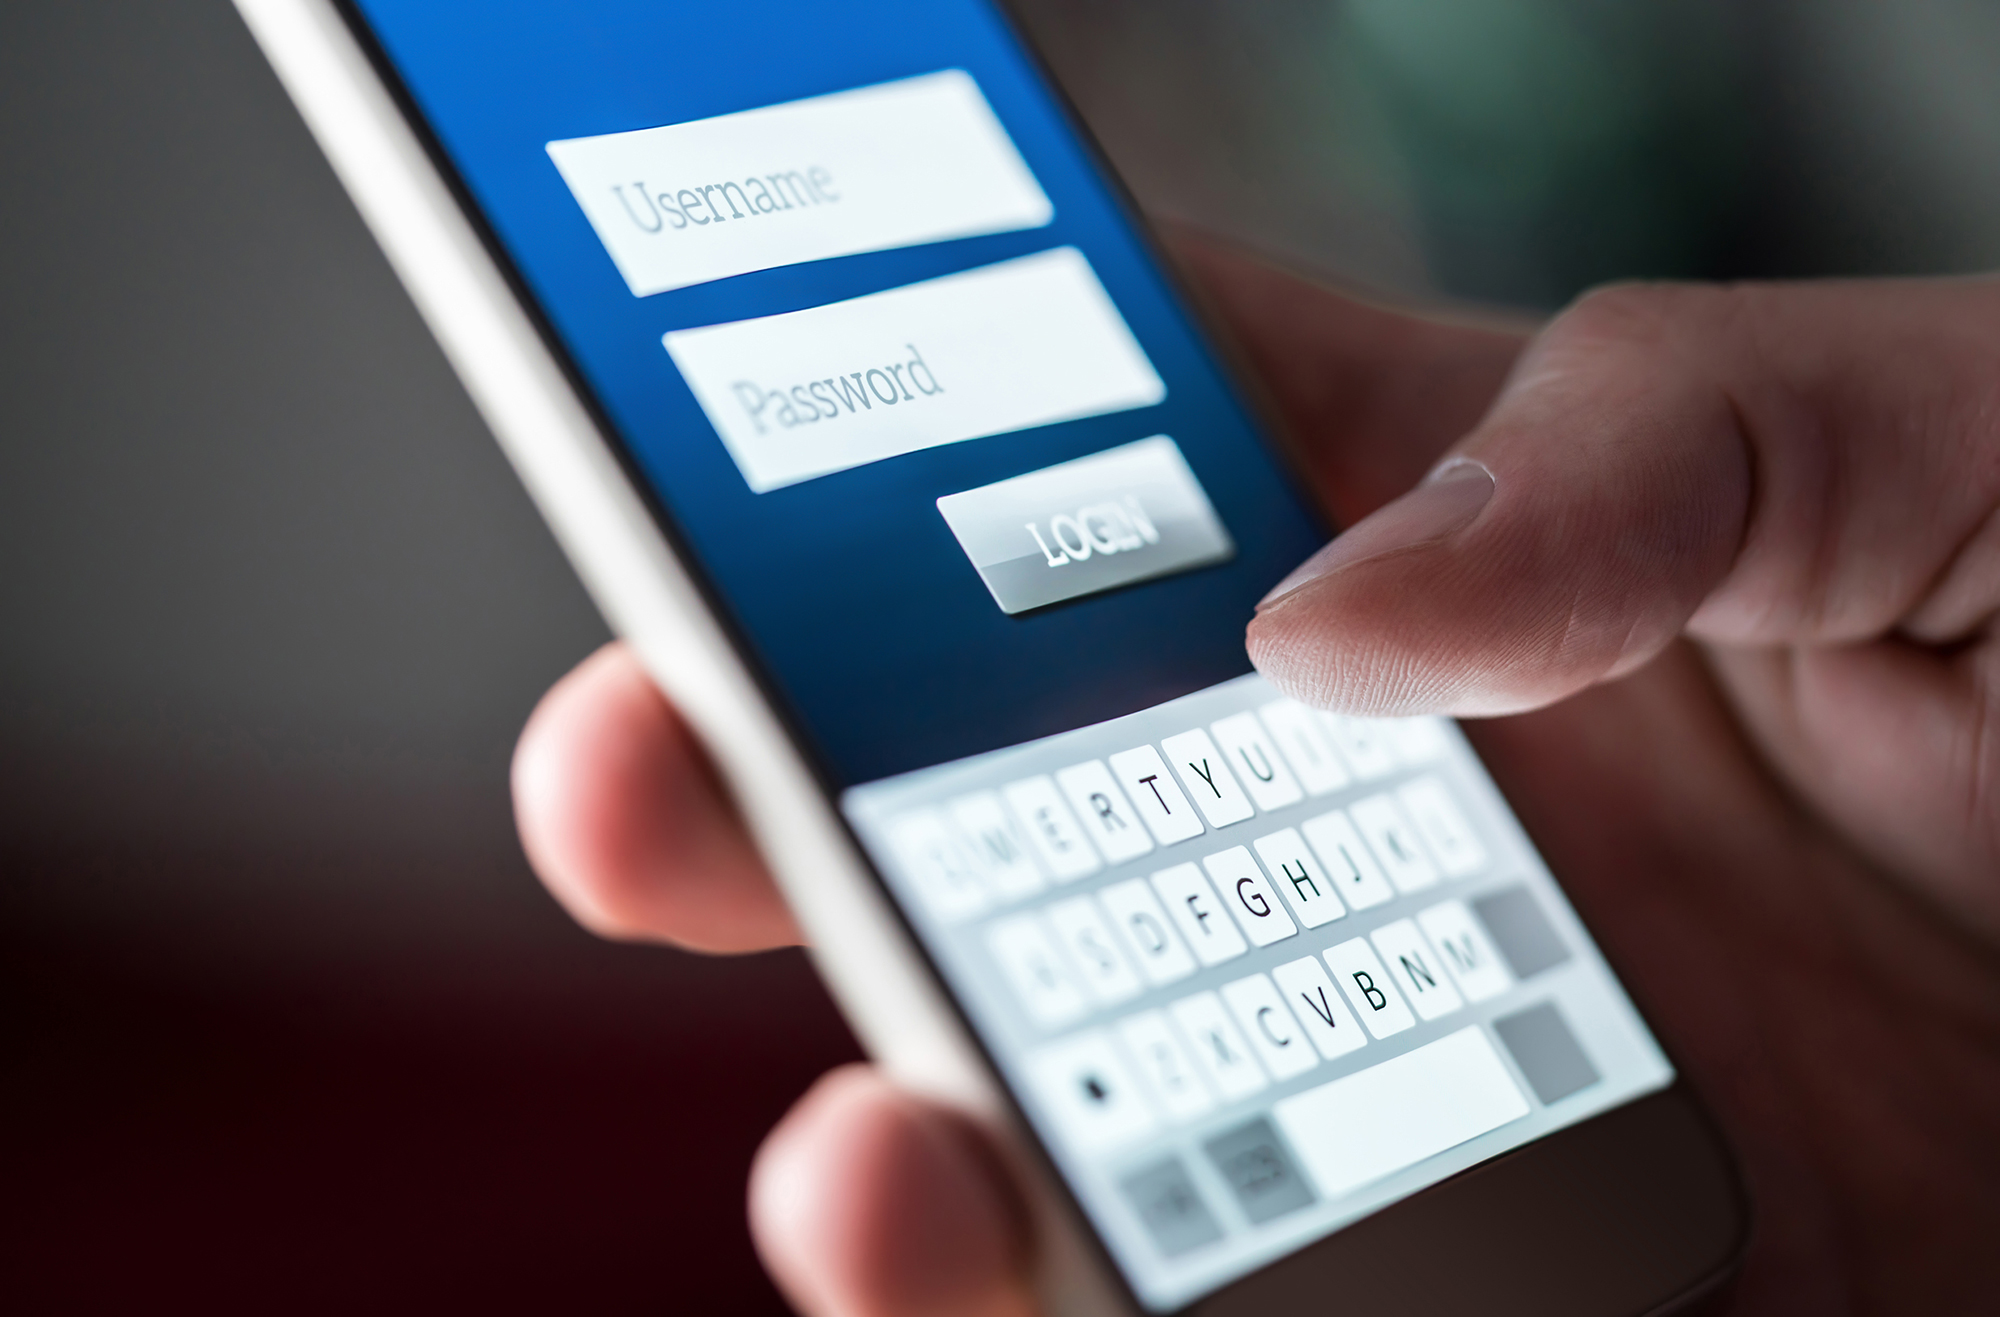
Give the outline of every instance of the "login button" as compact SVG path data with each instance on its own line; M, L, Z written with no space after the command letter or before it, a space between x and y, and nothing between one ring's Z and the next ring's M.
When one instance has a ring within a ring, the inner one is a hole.
M1174 441L1164 434L937 500L937 507L1001 609L1010 614L1222 561L1234 556L1234 544Z

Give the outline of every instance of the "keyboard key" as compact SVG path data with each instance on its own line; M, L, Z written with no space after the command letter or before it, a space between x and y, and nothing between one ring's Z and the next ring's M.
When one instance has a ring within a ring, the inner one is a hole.
M1430 907L1417 915L1417 922L1434 947L1462 993L1471 1003L1485 1001L1507 990L1512 985L1512 978L1497 951L1463 902L1452 900Z
M1350 815L1397 890L1406 894L1434 886L1439 880L1438 871L1418 839L1416 832L1392 797L1382 793L1356 802L1350 808Z
M1340 789L1352 780L1324 733L1317 712L1292 699L1268 703L1259 710L1260 718L1308 794L1318 796Z
M1397 793L1398 798L1440 867L1448 876L1458 878L1475 874L1486 866L1486 852L1442 782L1434 776L1425 776L1403 786Z
M1077 897L1051 905L1043 914L1089 994L1099 1006L1113 1006L1136 997L1144 991L1143 983L1124 955L1097 905L1088 897Z
M1446 719L1434 715L1383 720L1379 725L1404 764L1411 766L1421 766L1434 761L1444 754L1450 743Z
M1205 731L1197 729L1165 739L1162 748L1187 792L1197 802L1210 827L1219 828L1252 817L1256 810Z
M939 810L925 809L898 817L889 828L889 843L909 881L934 916L948 922L966 919L986 909L990 901L968 846Z
M1412 919L1402 919L1377 929L1370 937L1373 945L1419 1016L1425 1020L1434 1020L1463 1008L1463 999L1450 980L1449 973L1436 956Z
M1354 775L1363 780L1370 780L1394 772L1398 764L1388 740L1382 732L1380 723L1373 720L1323 712L1320 716L1322 726Z
M1494 1021L1494 1029L1544 1106L1597 1083L1600 1076L1554 1004L1545 1003Z
M1194 957L1173 929L1172 924L1147 880L1138 877L1100 890L1096 896L1109 915L1112 927L1150 984L1158 988L1194 974L1198 967Z
M1289 1011L1271 979L1259 973L1230 983L1220 989L1221 997L1267 1070L1280 1081L1314 1069L1320 1062L1303 1031Z
M987 791L961 797L947 805L947 813L965 838L988 890L1002 901L1018 900L1041 891L1046 880L1019 825L1010 817L996 792Z
M1136 1073L1146 1082L1157 1105L1176 1120L1191 1120L1204 1114L1214 1106L1214 1100L1192 1057L1161 1011L1152 1011L1120 1021L1115 1031L1122 1046L1135 1064Z
M1095 1153L1127 1144L1151 1132L1157 1123L1139 1093L1137 1083L1115 1051L1108 1032L1094 1029L1045 1048L1028 1059L1027 1069L1048 1113L1066 1142L1077 1151Z
M1205 829L1194 809L1173 779L1159 755L1151 746L1142 746L1110 756L1111 770L1149 830L1162 846L1169 845L1201 835Z
M1551 925L1534 896L1525 886L1515 886L1473 899L1470 904L1516 979L1525 980L1570 959L1570 951Z
M1349 818L1341 811L1333 811L1308 821L1301 828L1304 836L1329 873L1347 905L1355 910L1363 910L1389 902L1396 895L1393 888Z
M1346 910L1335 890L1334 881L1314 855L1297 829L1287 828L1255 841L1255 851L1272 877L1272 885L1280 891L1304 928L1316 928L1344 916Z
M1163 1256L1178 1256L1221 1238L1221 1231L1178 1157L1170 1157L1128 1175L1119 1181L1120 1188Z
M1247 711L1213 723L1211 730L1224 758L1259 810L1269 811L1287 807L1304 798L1304 792L1254 714Z
M1202 871L1193 863L1186 863L1152 874L1151 882L1170 918L1203 965L1211 967L1247 953L1248 946L1235 924L1223 911L1222 905Z
M1344 996L1374 1038L1381 1039L1413 1027L1417 1021L1366 939L1356 938L1325 951L1324 958Z
M1003 798L1020 823L1038 857L1058 881L1071 881L1098 871L1102 863L1062 799L1053 778L1042 776L1011 783L1002 789Z
M1237 1100L1263 1090L1269 1083L1218 995L1210 991L1174 1003L1167 1011L1187 1041L1199 1065L1215 1089L1227 1100Z
M1203 866L1238 925L1251 942L1262 947L1296 935L1297 927L1246 847L1237 847L1203 859Z
M998 921L986 930L987 946L1029 1018L1046 1028L1058 1027L1083 1017L1089 1008L1084 994L1071 980L1051 940L1033 916L1020 915Z
M1309 1089L1275 1103L1271 1119L1323 1194L1335 1197L1376 1181L1529 1114L1529 1106L1485 1032L1474 1025L1375 1066Z
M1316 1199L1268 1119L1261 1116L1239 1127L1204 1141L1203 1150L1234 1193L1248 1220L1260 1224L1313 1203Z
M1332 1060L1365 1046L1367 1037L1347 1009L1319 961L1311 956L1278 967L1273 972L1273 977L1307 1036L1324 1058Z
M1132 807L1102 761L1091 761L1061 770L1056 774L1057 784L1103 854L1114 864L1149 854L1154 848L1154 844Z

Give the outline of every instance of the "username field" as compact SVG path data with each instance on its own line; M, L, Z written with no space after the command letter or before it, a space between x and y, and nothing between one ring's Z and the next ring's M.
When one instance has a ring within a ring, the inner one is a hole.
M1054 209L970 74L946 70L913 78L683 123L549 142L545 148L632 294L640 297L750 272L852 254L1037 227L1050 223Z

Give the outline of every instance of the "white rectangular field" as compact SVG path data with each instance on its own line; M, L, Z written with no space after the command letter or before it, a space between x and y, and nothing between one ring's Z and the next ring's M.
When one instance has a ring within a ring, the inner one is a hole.
M1160 378L1080 251L1061 248L850 300L775 316L667 333L663 343L753 491L762 492L934 446L1155 404L1167 394Z
M1321 1190L1330 1197L1342 1195L1530 1114L1530 1109L1484 1031L1474 1025L1378 1065L1284 1099L1272 1110L1276 1121Z
M972 78L959 69L686 123L548 143L546 149L634 296L645 296L741 274L819 259L1042 226L1053 218L1052 205Z

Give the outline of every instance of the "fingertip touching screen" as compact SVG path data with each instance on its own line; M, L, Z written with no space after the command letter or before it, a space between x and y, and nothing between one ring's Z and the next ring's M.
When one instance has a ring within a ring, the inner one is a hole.
M744 0L704 7L622 0L339 0L406 100L809 759L1139 1305L1170 1312L1450 1175L1671 1082L1672 1070L1461 734L1441 719L1343 719L1287 700L1249 668L1242 631L1261 595L1326 538L1314 512L1229 386L1059 102L990 0Z

